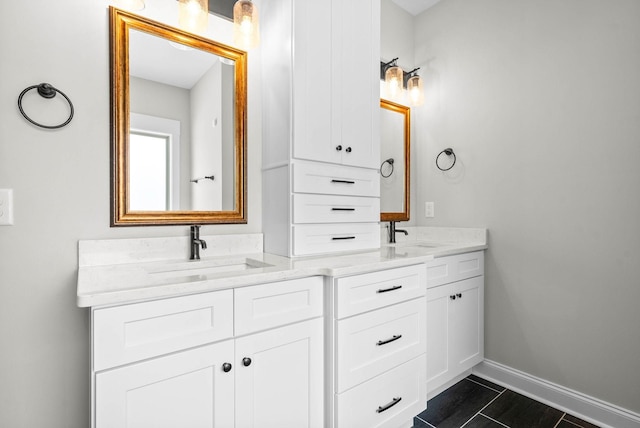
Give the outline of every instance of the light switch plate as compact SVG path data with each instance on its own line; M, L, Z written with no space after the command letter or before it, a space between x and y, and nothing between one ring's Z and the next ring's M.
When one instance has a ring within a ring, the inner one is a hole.
M13 189L0 189L0 225L13 225Z
M428 218L433 218L434 216L434 202L425 202L425 217Z

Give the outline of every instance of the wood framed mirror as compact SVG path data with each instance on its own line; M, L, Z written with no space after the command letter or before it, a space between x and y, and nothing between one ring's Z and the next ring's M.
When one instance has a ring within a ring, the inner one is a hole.
M410 108L381 98L380 103L380 118L381 146L380 187L381 221L408 221L410 216Z
M110 6L111 102L111 226L179 225L192 224L246 223L246 143L247 61L245 52Z

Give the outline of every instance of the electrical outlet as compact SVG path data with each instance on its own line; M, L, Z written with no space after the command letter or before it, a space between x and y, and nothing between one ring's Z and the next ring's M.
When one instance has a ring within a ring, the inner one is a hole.
M0 225L13 225L13 189L0 189Z
M434 216L434 202L425 202L425 217L428 218L433 218Z

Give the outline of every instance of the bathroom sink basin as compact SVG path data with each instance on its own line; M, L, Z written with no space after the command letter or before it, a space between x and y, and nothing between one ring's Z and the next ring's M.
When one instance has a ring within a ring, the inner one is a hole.
M403 247L409 247L430 248L435 248L443 246L444 245L440 243L420 242L408 242L401 245Z
M248 258L238 258L234 259L211 261L195 261L183 262L160 266L154 270L150 270L149 274L157 277L168 278L173 278L200 275L217 274L222 273L246 271L252 269L268 267L272 265L256 260Z

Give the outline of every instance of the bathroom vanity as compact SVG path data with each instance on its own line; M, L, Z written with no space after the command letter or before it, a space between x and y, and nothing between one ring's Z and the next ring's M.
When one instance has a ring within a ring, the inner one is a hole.
M314 427L357 428L411 426L413 417L426 407L428 393L459 377L483 358L483 255L486 244L483 231L458 240L405 242L372 251L299 259L292 259L259 252L262 245L261 235L206 236L211 251L199 261L186 261L188 238L162 238L135 240L81 241L78 281L78 306L92 308L92 424L96 428L128 426L143 427Z

